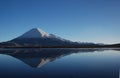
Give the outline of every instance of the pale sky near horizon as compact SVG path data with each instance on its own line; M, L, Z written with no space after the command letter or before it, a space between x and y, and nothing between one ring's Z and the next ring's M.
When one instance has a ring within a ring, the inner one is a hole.
M0 42L5 41L7 41L17 37L21 35L25 32L33 28L40 28L45 31L49 33L51 33L61 37L67 39L74 41L85 42L106 43L120 43L120 0L0 0Z

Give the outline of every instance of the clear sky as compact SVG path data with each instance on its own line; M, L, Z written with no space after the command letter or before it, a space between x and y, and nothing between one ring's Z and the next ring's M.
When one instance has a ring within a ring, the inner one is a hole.
M16 37L33 28L40 28L45 31L49 33L52 33L61 37L67 39L75 41L86 42L105 43L120 43L120 0L0 0L0 42L10 40Z

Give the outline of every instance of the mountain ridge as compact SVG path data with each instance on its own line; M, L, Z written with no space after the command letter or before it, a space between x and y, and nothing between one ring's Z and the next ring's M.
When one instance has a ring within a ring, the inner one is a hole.
M29 48L33 47L40 48L40 47L47 48L53 48L57 47L56 48L58 47L65 48L63 47L68 48L66 47L71 48L73 47L78 48L96 48L103 47L107 47L108 45L91 43L84 43L74 42L60 37L53 34L46 33L46 32L41 29L37 28L34 28L28 31L22 35L16 38L9 41L0 43L0 47L8 47L6 48L11 47L19 47L24 48L24 47L28 48L29 46ZM116 46L119 47L119 44ZM109 45L110 48L112 45Z

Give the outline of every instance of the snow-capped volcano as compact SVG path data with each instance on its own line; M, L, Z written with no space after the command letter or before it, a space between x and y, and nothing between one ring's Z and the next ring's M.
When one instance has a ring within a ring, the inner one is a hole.
M19 37L20 38L39 38L50 37L50 35L39 28L34 28L30 30Z
M49 34L38 28L34 28L32 29L20 36L10 41L9 42L8 40L9 44L13 45L16 44L14 45L27 46L62 46L70 44L70 46L72 42L68 40L64 39L53 34Z
M6 46L10 47L9 46L17 47L15 46L26 47L37 47L35 46L42 47L40 46L45 47L43 46L48 47L52 47L50 46L54 47L57 46L72 47L79 46L83 45L81 46L90 45L94 45L92 44L81 44L77 42L73 42L69 40L67 40L63 38L57 36L53 34L49 34L38 28L34 28L32 29L20 36L12 40L6 42L0 43L0 46L5 47Z

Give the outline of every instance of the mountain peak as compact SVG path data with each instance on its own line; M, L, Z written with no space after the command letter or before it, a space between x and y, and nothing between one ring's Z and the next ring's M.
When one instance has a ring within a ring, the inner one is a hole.
M38 28L34 28L25 33L21 36L18 38L38 38L49 37L49 34L43 31L42 29Z

